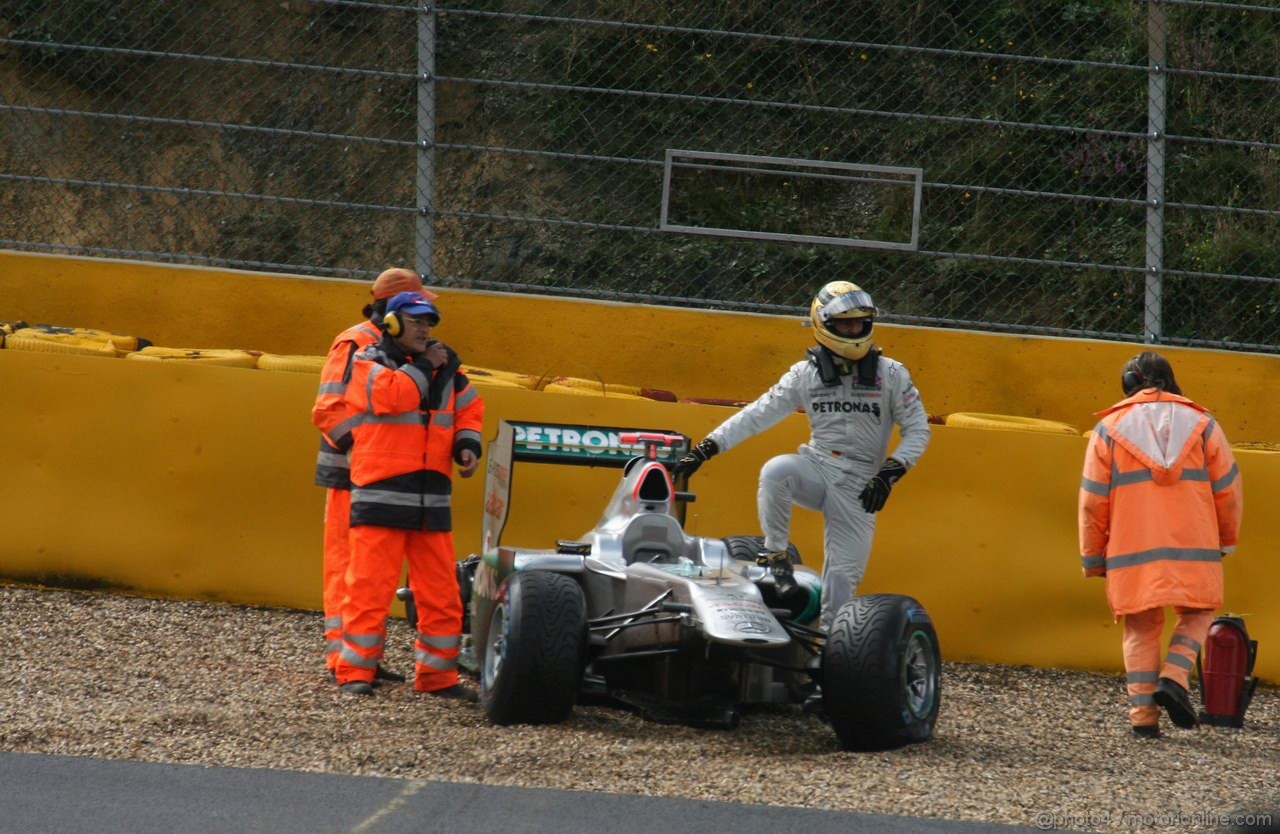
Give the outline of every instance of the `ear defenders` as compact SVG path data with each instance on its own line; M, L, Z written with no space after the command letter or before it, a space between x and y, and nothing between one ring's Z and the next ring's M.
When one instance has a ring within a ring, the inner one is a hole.
M396 312L390 312L383 315L381 325L383 330L391 337L398 337L402 333L404 328Z
M384 332L393 338L397 337L403 333L404 329L403 323L396 312L389 312L384 315L381 320L381 326ZM435 326L437 319L433 316L431 319L432 326Z

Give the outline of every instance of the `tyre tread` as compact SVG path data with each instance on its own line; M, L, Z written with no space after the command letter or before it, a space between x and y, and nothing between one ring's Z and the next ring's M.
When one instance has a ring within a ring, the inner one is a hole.
M899 676L902 652L908 636L915 631L909 615L912 609L924 609L911 597L893 594L876 594L858 597L841 607L834 621L824 650L823 689L828 714L843 747L855 750L878 750L889 749L931 737L941 691L940 681L936 681L935 700L930 716L922 720L904 720ZM933 646L935 671L940 668L936 635L930 622L918 626L927 632Z
M542 724L563 722L571 714L581 680L583 651L585 644L585 601L580 587L571 577L547 571L531 571L517 575L512 592L520 597L510 607L514 617L510 626L512 634L522 635L518 646L510 646L487 708L491 718L498 724Z

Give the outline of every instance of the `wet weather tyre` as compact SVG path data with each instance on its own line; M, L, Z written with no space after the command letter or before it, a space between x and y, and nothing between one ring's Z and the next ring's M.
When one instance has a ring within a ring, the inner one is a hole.
M570 717L582 680L587 631L585 598L579 584L564 574L534 570L514 573L499 592L491 614L480 677L481 702L489 719L498 725L560 723Z
M929 616L921 604L911 597L891 594L857 596L839 609L823 649L822 687L824 708L843 749L863 751L891 749L931 739L938 712L941 692L941 664L937 636Z
M755 563L758 555L764 550L764 540L762 536L730 536L723 539L732 559ZM797 548L794 544L788 543L787 551L792 564L802 564L802 560Z

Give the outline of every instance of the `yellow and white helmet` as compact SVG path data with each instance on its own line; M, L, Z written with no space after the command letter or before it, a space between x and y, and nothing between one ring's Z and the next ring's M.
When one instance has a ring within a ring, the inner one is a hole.
M855 284L847 281L835 281L827 284L816 294L811 305L810 319L817 342L844 359L856 361L862 358L869 352L872 342L872 332L876 308L870 295ZM828 323L835 319L866 318L866 326L862 333L855 337L842 337L828 328Z

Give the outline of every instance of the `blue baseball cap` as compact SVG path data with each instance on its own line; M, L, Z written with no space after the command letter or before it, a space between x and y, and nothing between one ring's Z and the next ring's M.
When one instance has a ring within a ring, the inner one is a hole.
M387 301L386 314L396 313L408 315L428 315L432 317L432 324L438 324L441 317L438 309L425 295L419 292L402 292L395 295Z

